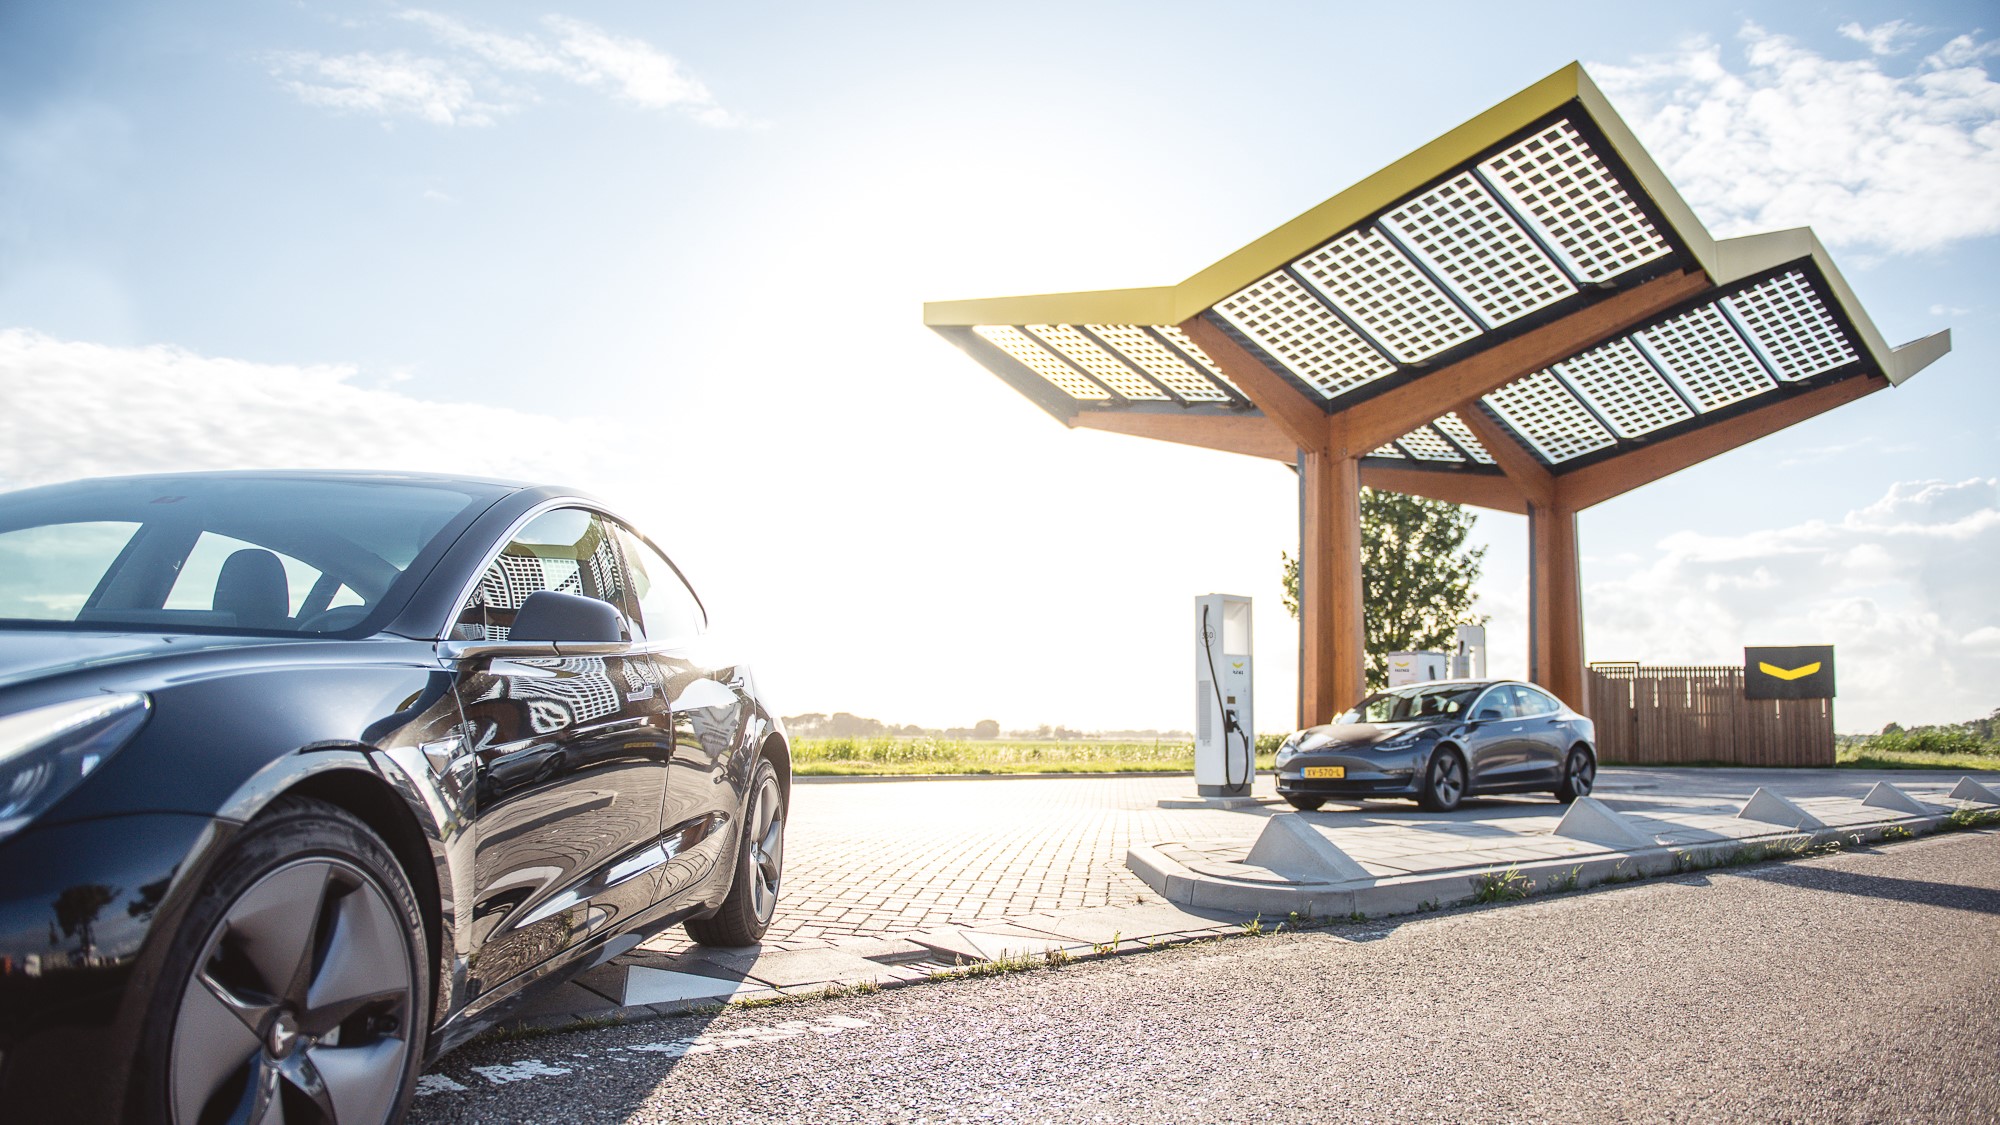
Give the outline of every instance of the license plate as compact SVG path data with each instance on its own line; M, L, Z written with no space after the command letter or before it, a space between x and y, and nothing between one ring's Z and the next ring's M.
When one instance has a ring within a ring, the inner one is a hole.
M1341 766L1322 766L1320 767L1304 767L1303 776L1309 779L1345 779L1345 769Z

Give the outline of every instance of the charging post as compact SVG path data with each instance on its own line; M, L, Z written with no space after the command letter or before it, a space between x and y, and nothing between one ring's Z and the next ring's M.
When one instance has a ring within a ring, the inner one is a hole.
M1200 798L1250 796L1255 778L1251 598L1210 593L1195 598L1196 636L1196 677L1195 778Z

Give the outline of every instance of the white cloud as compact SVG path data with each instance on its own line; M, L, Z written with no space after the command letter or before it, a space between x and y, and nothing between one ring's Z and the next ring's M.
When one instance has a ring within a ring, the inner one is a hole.
M1898 18L1872 27L1865 27L1853 22L1842 25L1837 29L1842 36L1864 44L1876 55L1895 55L1907 50L1913 40L1930 33L1931 29L1911 24Z
M1815 521L1732 537L1679 532L1661 541L1652 560L1628 567L1623 577L1589 583L1585 594L1588 641L1592 659L1638 659L1645 663L1737 662L1744 644L1835 644L1839 679L1838 722L1842 730L1871 730L1887 722L1957 721L1986 714L2000 703L2000 594L1993 577L2000 552L2000 478L1977 478L1954 483L1931 481L1897 483L1877 502L1856 509L1837 522Z
M1741 62L1733 64L1720 46L1704 37L1686 41L1677 50L1619 66L1593 64L1592 69L1646 146L1717 234L1727 236L1810 224L1826 241L1878 252L1908 253L1935 250L1957 241L2000 233L2000 88L1980 63L2000 46L1970 33L1951 40L1902 73L1885 71L1881 58L1832 59L1752 23L1740 30ZM1901 24L1856 31L1852 38L1893 47L1923 31Z
M494 116L513 107L478 99L471 78L447 61L414 56L399 51L380 56L366 52L341 56L326 56L308 52L289 52L272 56L273 73L294 75L283 84L307 104L337 110L372 114L384 117L413 116L433 124L482 126L494 124Z
M0 491L78 477L159 471L246 468L399 468L545 480L566 478L564 463L540 450L579 446L594 432L588 425L493 406L427 401L396 391L356 386L357 370L350 366L305 366L256 363L204 356L171 346L127 348L59 340L25 329L0 330L0 380L8 389L8 409L0 412ZM540 434L535 442L508 441L505 435ZM616 449L606 451L611 473L618 469Z
M740 124L739 117L720 106L707 86L671 55L638 38L615 35L587 22L560 16L544 17L550 38L510 34L474 26L454 17L418 8L397 13L403 23L423 29L445 53L441 56L416 55L402 49L382 55L365 52L343 55L287 51L270 56L274 72L307 104L386 117L411 116L439 125L490 125L500 116L539 99L532 82L552 77L581 87L603 89L616 99L647 109L680 112L705 126L724 127Z

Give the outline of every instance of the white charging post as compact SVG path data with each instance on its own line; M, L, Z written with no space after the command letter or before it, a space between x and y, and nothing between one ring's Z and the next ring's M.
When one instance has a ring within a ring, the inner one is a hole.
M1196 636L1196 700L1195 779L1200 797L1244 796L1250 793L1255 779L1255 728L1253 719L1252 618L1250 597L1210 593L1195 598Z

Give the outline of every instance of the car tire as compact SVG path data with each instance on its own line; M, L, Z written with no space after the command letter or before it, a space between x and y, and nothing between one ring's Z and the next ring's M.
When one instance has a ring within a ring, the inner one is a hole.
M1431 755L1419 795L1419 803L1426 810L1436 812L1448 812L1457 808L1469 789L1469 782L1464 758L1454 750L1442 749Z
M247 825L217 861L175 932L145 1014L127 1119L185 1125L200 1120L263 1120L266 1108L352 1125L374 1125L399 1120L408 1108L423 1061L431 995L428 950L422 917L409 881L387 846L358 818L324 801L283 797Z
M1553 792L1559 802L1566 804L1572 803L1579 797L1589 795L1593 788L1596 770L1594 754L1582 745L1571 750L1565 761L1562 780Z
M772 762L760 757L753 775L748 815L744 819L731 887L720 908L711 917L688 920L684 929L695 942L710 946L737 947L757 944L770 928L782 879L785 813L785 795Z
M1285 795L1285 799L1294 809L1304 812L1312 812L1320 810L1326 801L1326 797L1317 797L1294 795Z

